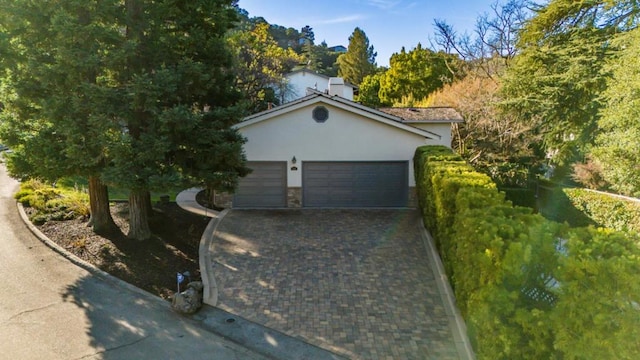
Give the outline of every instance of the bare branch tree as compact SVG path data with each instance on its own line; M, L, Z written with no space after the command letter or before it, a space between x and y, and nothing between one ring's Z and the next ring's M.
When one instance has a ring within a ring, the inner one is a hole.
M529 0L510 0L503 4L497 2L492 5L490 14L486 13L478 17L473 35L466 33L460 36L451 25L440 19L434 20L435 34L435 45L446 52L455 53L471 67L480 71L483 75L493 79L504 70L515 56L517 51L516 45L517 33L524 23L531 12L529 6Z

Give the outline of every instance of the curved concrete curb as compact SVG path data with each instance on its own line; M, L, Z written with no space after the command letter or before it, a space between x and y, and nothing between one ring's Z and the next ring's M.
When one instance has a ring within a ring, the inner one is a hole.
M473 360L476 358L467 335L466 325L455 303L455 298L446 274L444 270L444 266L436 249L434 241L427 229L420 223L419 228L430 259L431 268L434 273L437 286L441 295L449 322L460 359L469 360Z
M34 225L30 221L21 203L17 202L17 207L22 220L29 230L42 242L47 246L77 266L82 268L97 277L116 286L124 288L141 296L150 301L156 302L157 304L170 309L170 303L159 297L144 290L130 284L116 277L81 259L68 251L51 240Z
M189 212L205 216L214 218L218 216L220 212L205 207L196 202L196 195L203 189L199 188L190 188L179 193L176 197L176 204L183 209Z
M220 222L228 212L228 209L221 212L207 208L199 204L196 200L196 195L203 189L199 188L190 188L179 193L176 197L176 201L177 205L186 211L212 218L202 235L199 245L199 262L200 272L203 284L203 302L212 306L217 305L218 295L218 289L211 265L211 253L210 248L216 228Z
M219 224L229 211L229 209L225 209L216 216L211 219L202 236L199 245L199 263L201 276L204 287L203 292L203 302L212 306L216 306L218 299L218 287L213 273L211 255L212 254L211 247L215 233Z

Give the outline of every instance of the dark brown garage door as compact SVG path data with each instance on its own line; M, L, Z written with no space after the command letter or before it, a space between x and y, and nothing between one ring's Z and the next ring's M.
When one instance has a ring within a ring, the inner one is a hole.
M308 207L403 207L407 205L408 197L408 161L398 162L303 162L303 206Z
M287 182L286 177L286 162L248 162L247 166L253 170L253 172L239 181L239 185L234 195L233 207L237 208L257 208L286 207L286 186Z

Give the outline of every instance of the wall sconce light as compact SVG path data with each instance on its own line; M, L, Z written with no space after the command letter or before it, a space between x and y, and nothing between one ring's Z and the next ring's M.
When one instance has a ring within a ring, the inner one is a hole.
M291 158L291 163L294 164L298 163L297 162L297 160L295 156L293 156L292 160Z

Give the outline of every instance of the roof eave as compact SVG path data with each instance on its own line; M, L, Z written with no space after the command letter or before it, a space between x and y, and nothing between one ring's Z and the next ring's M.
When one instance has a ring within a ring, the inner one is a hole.
M338 96L331 96L315 90L313 93L302 98L287 103L277 107L254 114L244 118L240 123L233 125L234 128L239 129L270 119L280 114L295 110L315 103L326 101L332 102L333 106L352 112L364 112L368 114L368 117L379 122L404 130L426 138L440 140L441 136L435 133L409 125L403 123L401 118L388 114L379 111L351 101Z

